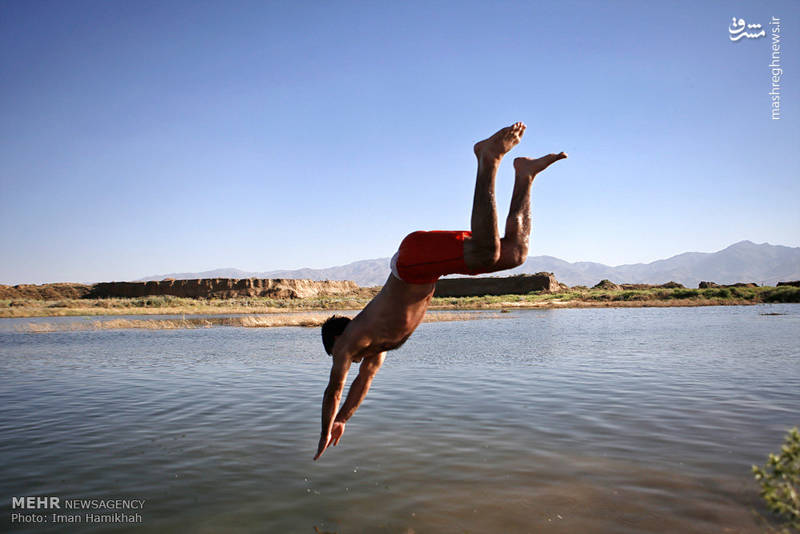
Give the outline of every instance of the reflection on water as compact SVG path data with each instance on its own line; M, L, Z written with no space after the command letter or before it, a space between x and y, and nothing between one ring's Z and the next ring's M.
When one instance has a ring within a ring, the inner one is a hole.
M340 444L312 463L318 437L320 401L330 364L315 329L287 328L263 329L228 328L182 331L104 331L22 334L5 324L0 330L0 506L5 527L9 527L12 495L146 499L142 523L120 531L176 532L368 532L760 532L752 510L760 505L749 467L779 447L786 429L800 423L800 305L776 305L740 308L521 310L502 320L423 324L401 350L390 354L362 408L351 421ZM14 527L17 532L55 531L51 525ZM110 526L70 525L69 531L97 532Z

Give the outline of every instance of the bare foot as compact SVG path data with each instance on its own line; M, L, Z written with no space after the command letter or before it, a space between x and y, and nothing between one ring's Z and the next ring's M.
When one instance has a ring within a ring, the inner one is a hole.
M517 122L510 126L503 128L487 139L479 142L474 145L474 152L478 158L499 159L519 143L526 127L522 122Z
M553 163L561 159L567 158L567 153L561 152L558 154L549 154L537 159L534 159L522 157L515 158L514 165L517 177L522 177L533 178L537 174L545 169Z

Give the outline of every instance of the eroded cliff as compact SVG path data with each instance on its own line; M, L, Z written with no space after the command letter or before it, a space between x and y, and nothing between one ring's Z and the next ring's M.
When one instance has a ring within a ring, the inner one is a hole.
M57 284L0 286L0 299L28 299L49 300L87 298L128 298L161 295L191 298L223 298L246 297L298 298L348 294L358 292L360 288L353 281L315 281L299 279L239 279L217 278L218 279L168 280L144 282L105 282L92 285L78 284Z

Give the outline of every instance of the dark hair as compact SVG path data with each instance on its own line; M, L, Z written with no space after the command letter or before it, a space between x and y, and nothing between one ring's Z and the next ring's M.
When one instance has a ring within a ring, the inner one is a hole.
M351 320L350 318L342 316L333 315L323 324L321 329L323 345L327 354L332 355L333 345L334 347L335 337L341 335Z

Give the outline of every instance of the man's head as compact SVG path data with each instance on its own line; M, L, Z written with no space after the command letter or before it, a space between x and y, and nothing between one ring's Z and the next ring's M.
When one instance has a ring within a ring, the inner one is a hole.
M336 338L343 332L351 320L350 318L342 316L333 315L323 324L321 329L323 345L327 354L331 355Z

